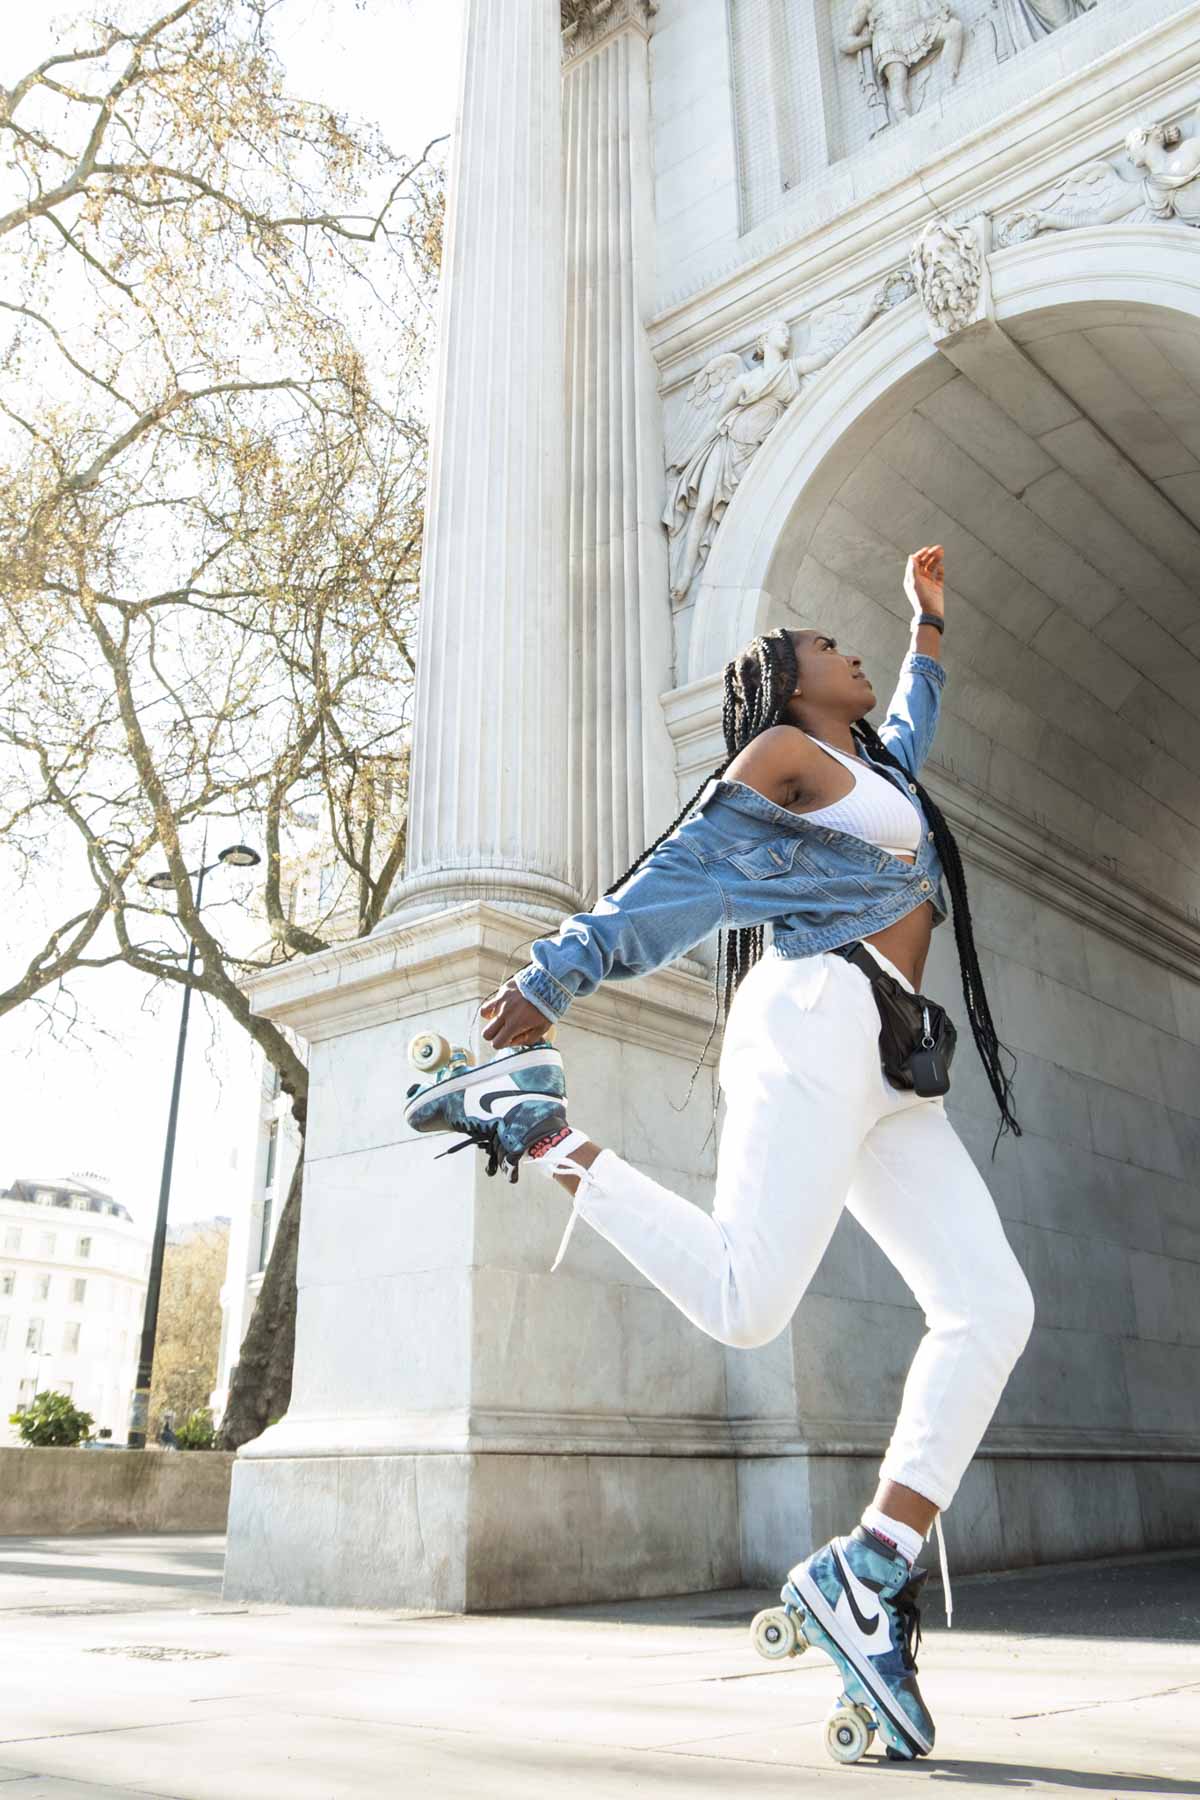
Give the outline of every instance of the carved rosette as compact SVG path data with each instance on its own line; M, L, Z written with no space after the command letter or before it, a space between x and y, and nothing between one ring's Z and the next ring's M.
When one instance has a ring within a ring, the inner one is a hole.
M935 341L961 331L978 320L986 310L985 257L977 225L956 226L941 217L929 222L911 249L909 263Z
M648 36L650 32L653 18L658 9L658 0L561 0L562 36L562 52L564 64L569 64L624 26L633 25Z

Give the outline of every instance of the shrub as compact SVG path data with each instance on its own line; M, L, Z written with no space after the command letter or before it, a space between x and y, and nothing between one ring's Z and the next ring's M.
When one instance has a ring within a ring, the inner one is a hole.
M10 1422L18 1427L21 1438L27 1444L38 1447L69 1447L78 1444L92 1430L93 1416L76 1408L67 1395L50 1390L37 1393L30 1405L10 1415Z
M193 1411L178 1429L176 1436L179 1450L212 1450L215 1444L215 1429L210 1409L200 1408Z

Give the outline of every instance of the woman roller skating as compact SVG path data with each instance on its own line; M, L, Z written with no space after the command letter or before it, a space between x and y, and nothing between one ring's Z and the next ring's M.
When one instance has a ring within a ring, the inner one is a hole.
M580 1215L706 1333L731 1347L763 1346L786 1328L846 1207L873 1237L916 1295L928 1325L911 1367L874 1500L859 1524L795 1565L759 1645L769 1655L814 1642L838 1664L847 1692L828 1729L832 1754L852 1761L877 1726L890 1755L911 1759L932 1749L935 1728L915 1682L920 1545L953 1497L1032 1328L1032 1299L985 1184L943 1110L954 1028L919 991L932 929L948 916L942 883L949 885L967 1016L1006 1129L1019 1131L977 960L961 862L948 825L917 779L934 737L942 688L943 556L939 545L910 557L903 585L914 610L913 641L878 733L866 721L877 700L859 656L819 630L775 630L757 639L725 669L724 733L729 756L666 832L590 912L572 916L482 1008L489 1045L514 1052L412 1093L405 1115L416 1130L454 1133L514 1175L523 1158L555 1176L574 1196L561 1254ZM575 999L607 979L635 978L677 958L721 928L726 1024L719 1071L726 1107L712 1215L650 1179L569 1124L561 1056L539 1040Z

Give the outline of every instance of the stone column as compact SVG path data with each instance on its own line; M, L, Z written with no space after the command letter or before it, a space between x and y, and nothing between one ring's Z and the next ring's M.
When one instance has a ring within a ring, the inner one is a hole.
M466 0L461 83L442 281L443 305L425 542L407 868L388 908L408 914L468 899L507 902L559 916L579 899L569 875L561 774L568 766L568 647L565 565L562 144L559 0Z
M672 755L658 696L670 686L672 649L665 536L661 524L664 462L656 372L643 324L652 307L653 205L648 62L653 0L572 0L564 40L564 143L566 235L566 377L569 475L567 510L571 718L575 725L570 796L572 879L589 899L616 879L675 813Z

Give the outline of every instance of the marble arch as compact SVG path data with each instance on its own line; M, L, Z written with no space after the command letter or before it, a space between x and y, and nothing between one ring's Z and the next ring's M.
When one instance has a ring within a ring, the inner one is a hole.
M809 387L767 441L728 509L697 595L685 679L691 685L717 673L730 655L769 621L781 558L798 556L833 496L869 449L947 375L942 352L933 346L920 300L915 297L879 319ZM1024 319L1041 319L1052 309L1077 308L1079 320L1125 322L1138 315L1177 330L1188 321L1200 321L1200 234L1172 223L1095 227L1039 237L989 256L994 322L1003 331Z

